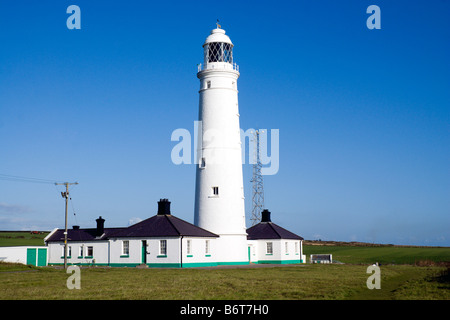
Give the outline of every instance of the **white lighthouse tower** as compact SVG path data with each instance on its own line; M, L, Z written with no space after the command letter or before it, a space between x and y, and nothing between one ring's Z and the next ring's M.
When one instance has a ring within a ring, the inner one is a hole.
M198 164L196 175L195 211L194 224L221 236L216 242L215 254L219 263L228 264L248 264L247 236L246 232L240 132L237 83L239 75L238 67L233 60L233 44L223 29L218 26L207 38L203 45L204 51L204 64L199 66L197 76L200 80L199 103L199 120L200 126L197 152Z

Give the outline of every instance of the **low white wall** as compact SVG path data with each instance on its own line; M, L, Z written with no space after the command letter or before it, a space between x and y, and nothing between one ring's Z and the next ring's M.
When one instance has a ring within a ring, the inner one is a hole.
M0 261L4 262L15 263L19 263L26 264L27 262L27 249L39 249L48 248L44 246L13 246L11 247L0 247Z

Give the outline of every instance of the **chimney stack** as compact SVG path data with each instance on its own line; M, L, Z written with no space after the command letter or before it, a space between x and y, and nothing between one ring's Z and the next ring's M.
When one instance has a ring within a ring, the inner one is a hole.
M96 234L97 236L101 236L104 232L104 225L105 219L104 219L100 216L97 220L96 218L97 225Z
M271 222L270 214L272 213L266 209L264 209L261 213L261 222Z
M167 200L169 199L160 199L160 201L158 203L158 211L157 215L169 215L171 214L170 209L170 201Z
M73 225L73 230L79 230L80 226L76 225Z

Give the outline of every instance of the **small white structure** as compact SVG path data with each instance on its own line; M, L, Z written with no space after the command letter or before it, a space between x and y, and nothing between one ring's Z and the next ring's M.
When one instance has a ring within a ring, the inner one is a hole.
M271 221L269 210L263 210L261 222L252 227L247 229L248 237L248 243L249 259L251 263L283 264L304 263L306 262L302 244L303 238L279 226Z
M313 263L320 263L324 264L332 263L332 254L311 254L310 257L310 262Z
M9 247L0 247L0 261L4 262L15 263L19 263L32 265L37 266L47 266L47 252L48 248L44 246L13 246Z
M247 239L245 221L245 212L239 115L237 81L239 74L238 68L233 59L233 44L223 29L218 28L212 30L203 45L204 51L204 64L199 66L197 76L200 80L199 101L199 121L201 125L197 150L196 188L195 195L194 224L220 236L216 242L218 259L221 264L248 264Z

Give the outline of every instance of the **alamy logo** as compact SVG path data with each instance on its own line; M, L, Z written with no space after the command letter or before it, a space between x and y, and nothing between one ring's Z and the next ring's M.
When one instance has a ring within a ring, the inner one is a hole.
M171 154L171 161L176 165L185 164L202 164L203 159L202 154L203 144L209 148L211 148L223 146L228 137L223 134L220 130L211 129L207 130L203 130L202 121L194 121L193 140L191 133L186 129L180 128L173 131L171 137L171 141L179 141L172 149ZM279 169L279 129L264 130L259 130L259 160L262 165L261 172L262 175L275 175ZM255 137L255 129L250 129L246 130L240 129L241 152L242 164L246 164L246 148L248 140L248 164L256 164L256 153L257 143ZM227 163L228 159L223 155L219 157L210 152L207 162L209 164ZM268 134L270 130L270 146Z
M366 282L367 288L372 290L373 289L381 289L381 274L380 267L376 265L372 265L367 268L367 269L366 273L371 274L373 275L369 276Z
M67 280L66 284L68 289L72 290L73 289L81 289L81 272L79 267L77 266L69 266L66 271L66 273L73 273Z
M66 24L66 25L69 30L76 29L81 29L81 11L79 6L75 5L71 5L67 8L66 13L71 14L67 19Z

